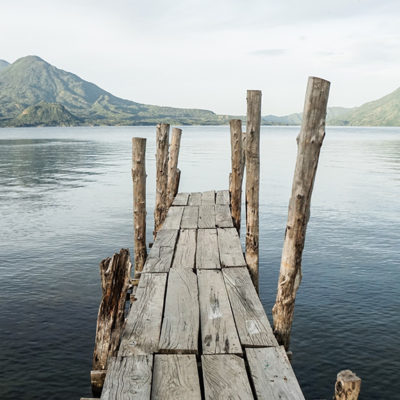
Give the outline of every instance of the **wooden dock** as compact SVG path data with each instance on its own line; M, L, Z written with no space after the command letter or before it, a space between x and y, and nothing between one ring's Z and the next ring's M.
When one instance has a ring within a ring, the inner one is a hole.
M113 357L109 360L101 399L158 399L304 399L303 395L284 349L278 345L248 271L237 231L233 226L228 191L209 191L201 193L178 193L170 207L166 218L147 257L123 332L117 357Z

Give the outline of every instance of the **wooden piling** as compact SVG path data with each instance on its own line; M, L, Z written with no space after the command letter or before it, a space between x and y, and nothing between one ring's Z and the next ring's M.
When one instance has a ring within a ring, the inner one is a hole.
M309 219L311 198L318 162L320 150L325 134L325 122L330 83L320 78L309 77L304 107L302 124L300 133L297 139L298 145L298 151L289 207L288 217L282 254L280 272L276 302L273 308L274 332L278 342L288 350L290 341L290 335L294 311L296 293L301 281L301 263L307 225Z
M130 283L131 265L130 257L128 249L121 249L119 254L114 254L112 258L107 258L101 261L100 265L100 269L102 292L102 297L98 313L95 344L91 375L92 393L98 396L101 392L107 367L107 362L109 357L116 356L125 319L125 305L128 287Z
M168 156L169 134L170 125L162 123L157 125L156 136L156 198L154 216L154 230L153 235L155 237L165 219L168 207L167 206L167 195L168 173Z
M231 202L233 223L240 236L241 214L242 182L243 180L244 164L244 160L242 148L242 121L239 119L230 120L231 146L231 164L232 172L230 176L230 184Z
M134 261L135 277L139 276L139 275L142 270L147 257L146 238L146 173L145 162L146 142L146 138L132 138L132 169L133 191L133 210L134 215L133 219L134 227Z
M361 379L354 373L350 370L343 370L338 373L336 382L335 387L335 391L334 400L357 400L359 396L361 388Z
M168 209L172 204L173 200L178 192L179 187L180 175L180 171L177 167L178 165L178 161L182 131L181 129L177 128L172 128L172 135L170 149L168 165L168 182L167 186L168 198Z
M247 116L245 161L246 165L246 259L254 286L258 292L259 282L258 270L259 262L259 187L260 165L259 160L260 138L261 110L261 91L257 90L247 90Z

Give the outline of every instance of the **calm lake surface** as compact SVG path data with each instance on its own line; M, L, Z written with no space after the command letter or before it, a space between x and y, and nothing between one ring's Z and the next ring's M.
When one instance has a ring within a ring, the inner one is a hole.
M148 209L148 242L152 237L155 182L155 127L103 127L99 128L37 128L0 130L0 399L71 399L90 394L89 380L97 314L101 293L98 263L124 246L132 249L133 238L132 215L132 189L130 169L131 136L147 137ZM293 366L307 399L331 399L337 372L348 367L363 378L361 399L400 399L400 341L400 128L328 128L320 159L303 259L303 280L297 296L291 348L294 353ZM297 127L263 127L261 138L260 244L260 289L262 301L269 317L275 299L282 246L296 152ZM180 159L181 191L200 191L212 189L227 189L230 166L229 127L184 127Z

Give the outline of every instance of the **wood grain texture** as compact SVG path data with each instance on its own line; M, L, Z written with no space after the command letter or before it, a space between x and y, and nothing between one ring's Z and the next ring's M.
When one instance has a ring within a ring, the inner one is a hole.
M246 195L245 199L246 205L246 261L255 287L258 293L259 279L258 271L259 265L259 191L260 169L260 162L259 158L260 150L260 134L261 112L261 91L257 90L247 90L247 115L245 159L246 167Z
M216 224L215 205L205 205L199 207L199 211L198 226L200 228L205 229L216 228Z
M133 192L133 213L134 235L134 264L135 274L142 271L147 256L146 237L146 171L145 164L146 142L146 138L132 138L132 170Z
M337 374L337 378L335 386L335 392L333 400L358 400L361 388L361 379L354 373L350 370L342 370Z
M201 201L201 205L215 205L215 191L208 191L202 193Z
M169 147L168 173L167 188L167 204L168 208L171 206L178 191L180 178L177 166L178 166L178 162L182 130L178 128L173 128L172 131L171 143Z
M165 220L162 226L162 229L179 229L180 227L183 214L184 210L185 207L179 206L175 206L177 207L171 207L168 212Z
M153 245L150 251L145 264L143 271L143 273L149 273L168 272L171 266L178 234L179 231L174 229L162 229L158 232L156 240Z
M152 377L153 355L138 355L127 357L115 357L110 360L110 366L105 381L101 397L101 400L149 400L150 398Z
M189 269L193 270L195 267L196 241L197 234L195 229L181 229L180 231L178 240L173 261L172 268L177 269Z
M202 365L205 396L205 400L252 400L254 399L248 378L243 359L234 355L204 355L202 358Z
M289 205L288 216L283 247L281 261L280 272L276 302L273 308L274 331L279 343L284 345L287 351L289 349L291 328L293 319L296 294L302 278L301 269L302 254L304 246L307 226L310 215L311 198L317 169L320 151L325 134L325 122L330 83L320 78L311 77L308 82L301 129L298 139L298 150L290 200Z
M159 346L159 351L163 353L174 353L181 354L198 353L199 317L199 309L197 279L196 275L190 270L177 270L171 269L169 273L168 280L163 322Z
M185 206L183 214L181 224L181 228L184 229L197 229L198 225L199 206Z
M230 189L231 197L232 217L234 226L240 234L241 216L242 185L243 180L244 164L244 160L242 148L243 141L242 128L242 121L239 119L230 120L231 148L231 171Z
M233 227L233 223L231 213L229 206L230 205L217 205L215 206L216 218L216 226L222 228L226 228Z
M218 242L221 265L223 267L242 267L247 265L244 258L240 240L236 228L218 228Z
M156 132L156 197L154 213L154 230L153 235L155 237L163 222L166 216L168 208L167 199L168 167L168 157L169 135L170 125L162 123L157 125Z
M242 350L236 329L225 285L221 271L217 270L198 270L198 280L200 308L201 328L202 348L203 354L242 354Z
M218 238L216 229L198 229L197 234L196 262L196 269L220 269L220 263L218 245Z
M164 302L164 297L167 279L167 274L158 273L160 274L142 274L136 294L137 300L133 303L128 316L122 337L118 356L125 356L143 354L151 354L158 351L159 340L161 327Z
M223 275L235 322L238 333L242 346L247 347L261 347L278 346L277 342L261 302L256 292L247 268L235 268L223 269Z
M284 347L270 347L268 348L246 348L246 356L250 370L250 375L253 382L258 400L305 400L285 351Z
M177 193L174 200L172 204L172 206L186 206L188 202L189 194L190 193Z
M189 198L188 205L193 206L200 206L201 204L201 198L202 194L200 192L196 192L194 193L190 193Z
M216 204L221 205L229 205L230 203L230 198L229 191L227 190L216 191Z
M155 355L153 376L152 391L151 399L156 400L201 400L201 393L197 367L196 357L193 355Z

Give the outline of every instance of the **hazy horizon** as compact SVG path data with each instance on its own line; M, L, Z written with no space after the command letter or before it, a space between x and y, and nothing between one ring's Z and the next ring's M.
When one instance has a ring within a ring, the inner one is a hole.
M209 109L219 114L244 115L246 108L246 89L259 89L263 91L262 114L283 115L302 111L305 89L308 76L317 76L332 81L329 106L354 107L386 95L400 86L399 55L397 50L400 39L398 27L400 4L393 0L384 0L378 3L372 0L343 0L318 3L308 0L299 3L289 0L277 4L271 1L254 0L250 5L240 1L176 1L167 4L159 0L152 0L146 3L117 0L111 4L105 1L87 0L84 4L77 1L61 2L42 0L32 3L24 0L2 2L2 23L0 27L1 59L11 62L26 55L36 55L59 68L73 73L120 97L142 103L176 107Z

